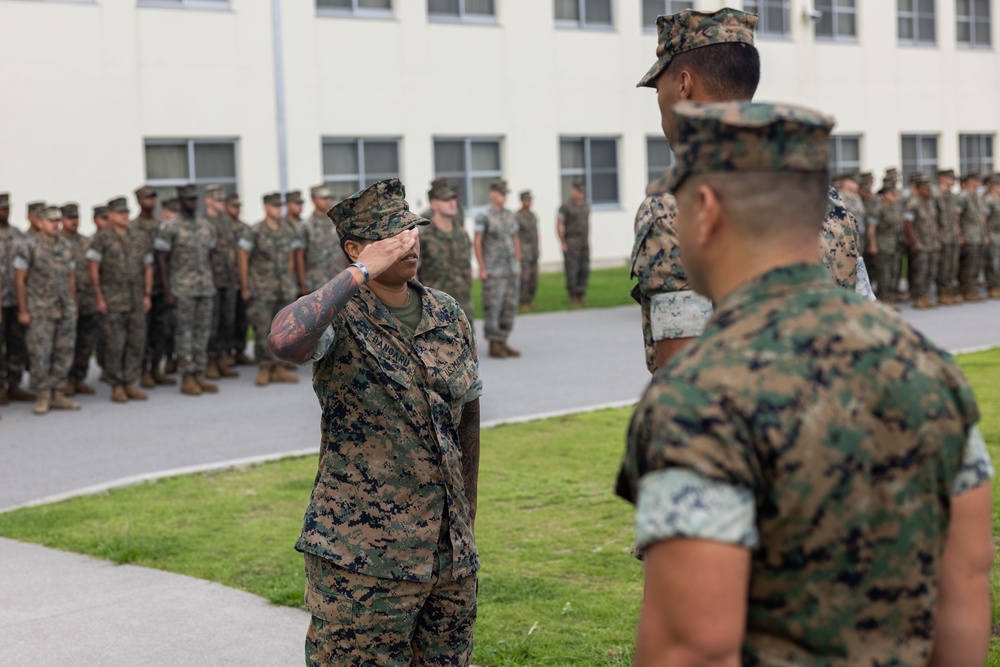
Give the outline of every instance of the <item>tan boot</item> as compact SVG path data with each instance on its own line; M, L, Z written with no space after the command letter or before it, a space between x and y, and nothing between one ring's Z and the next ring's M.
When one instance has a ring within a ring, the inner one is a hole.
M990 298L995 299L1000 298L1000 287L991 287L988 292Z
M63 391L63 395L69 397L76 395L76 381L72 379L69 379L64 390Z
M966 302L976 302L984 300L979 294L980 293L973 291L969 291L971 292L966 292L963 296Z
M219 389L217 385L207 382L200 374L196 374L194 377L195 382L197 383L203 393L218 393Z
M498 341L490 341L488 356L496 358L505 358L508 356L504 348L502 343Z
M177 363L175 358L170 358L165 362L164 367L164 373L169 374L175 374L177 371Z
M167 386L174 386L178 383L176 380L167 376L159 370L159 364L157 364L152 367L151 374L152 378L156 385Z
M129 400L135 400L144 401L148 399L148 397L146 393L136 388L130 384L125 384L123 388Z
M209 379L216 380L221 377L217 359L213 357L208 360L206 367L205 377Z
M258 369L258 374L256 380L256 386L267 386L270 382L271 370L269 366L262 365Z
M270 379L272 382L291 383L298 383L300 379L288 370L281 364L275 364L271 370Z
M235 378L239 377L239 373L235 370L229 365L225 365L220 361L218 367L219 373L222 378Z
M37 397L35 393L21 389L17 384L11 384L8 389L9 400L16 402L35 402Z
M140 380L140 385L144 388L153 388L157 385L150 370L144 370L141 375Z
M10 401L7 388L4 386L0 386L0 405L9 405Z
M242 350L236 354L234 358L235 364L240 365L246 365L250 366L254 365L254 361L247 355Z
M914 300L913 305L913 309L926 309L930 308L930 303L925 297L921 297Z
M521 351L512 348L507 345L506 341L501 343L503 350L506 354L506 356L511 357L521 357Z
M80 404L67 398L64 392L65 391L55 390L52 395L50 406L52 409L67 410L80 410L81 408Z
M38 392L37 393L33 413L37 415L44 415L48 413L50 409L50 399L48 390L43 390Z
M180 387L180 392L185 395L196 396L200 396L202 393L202 388L196 381L194 375L185 375L182 380Z
M120 403L124 403L128 402L128 397L125 391L124 385L115 385L112 389L111 398L112 402Z
M96 390L81 380L77 380L74 384L75 392L82 395L94 395L96 392Z

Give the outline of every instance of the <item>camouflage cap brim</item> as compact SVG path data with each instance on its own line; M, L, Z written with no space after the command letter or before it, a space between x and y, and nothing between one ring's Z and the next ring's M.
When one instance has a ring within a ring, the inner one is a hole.
M397 178L390 178L375 183L367 188L344 199L326 213L341 237L350 236L366 240L379 240L392 237L412 227L431 224L429 220L411 212L405 198L405 188Z

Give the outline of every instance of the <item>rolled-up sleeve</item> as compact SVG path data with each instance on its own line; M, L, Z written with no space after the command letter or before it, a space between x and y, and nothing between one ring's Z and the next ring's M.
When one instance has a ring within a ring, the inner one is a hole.
M685 291L657 293L650 296L650 321L653 340L657 341L700 336L713 312L713 307L709 300L690 290Z
M959 495L988 482L994 474L994 469L981 432L978 426L973 426L970 430L964 455L962 467L952 485L952 495Z

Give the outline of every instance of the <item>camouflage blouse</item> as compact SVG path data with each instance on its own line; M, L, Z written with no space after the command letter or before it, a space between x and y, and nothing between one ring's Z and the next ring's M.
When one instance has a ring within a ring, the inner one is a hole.
M40 234L29 237L19 245L13 268L26 271L25 287L28 312L35 318L76 318L77 314L76 295L70 291L70 275L75 273L75 262L73 248L69 241L59 235L52 241L45 240Z
M455 224L451 232L444 232L433 224L419 227L420 246L418 276L421 283L428 287L442 291L456 299L463 308L469 312L471 307L472 270L471 265L471 245L466 230Z

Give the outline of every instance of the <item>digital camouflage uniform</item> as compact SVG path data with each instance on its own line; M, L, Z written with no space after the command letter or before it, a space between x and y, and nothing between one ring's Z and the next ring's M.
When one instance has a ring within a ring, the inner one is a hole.
M71 289L71 276L75 271L74 250L69 242L60 236L49 242L40 234L28 238L19 245L14 264L15 269L26 271L25 286L27 306L31 319L27 332L27 343L31 365L31 386L36 392L65 390L73 357L76 335L77 303Z
M248 323L254 328L255 346L255 360L259 367L270 368L275 361L266 344L266 339L270 331L271 322L281 308L298 298L298 286L294 276L292 252L302 244L291 224L282 218L273 230L265 220L247 229L239 242L239 247L248 253L248 273L251 296L248 306Z
M177 217L162 225L154 243L155 251L169 253L169 269L170 293L176 298L175 323L175 346L178 362L178 371L185 376L206 374L208 343L211 335L215 289L211 256L216 246L216 231L214 226L203 217L188 218L182 211Z
M419 281L425 286L442 291L454 298L462 307L471 322L474 312L471 296L472 280L471 245L467 232L454 221L451 232L444 232L433 223L419 228L420 248L418 274Z
M248 316L249 301L244 301L240 292L240 286L237 262L237 269L234 288L236 294L235 301L235 313L233 319L232 339L230 343L230 350L233 354L245 352L246 347L249 323ZM250 225L238 219L230 218L230 221L236 241L237 253L238 258L239 242L250 229Z
M96 233L86 254L88 261L99 263L100 288L109 311L102 318L105 346L105 373L110 384L116 386L135 383L140 373L146 341L146 316L143 303L146 267L151 267L153 260L148 235L143 231L130 225L122 236L112 226Z
M942 190L937 193L937 202L939 233L941 244L936 281L939 295L954 295L958 288L959 247L958 243L959 233L956 195L950 190Z
M876 255L877 295L880 300L888 300L894 295L898 287L896 281L896 267L898 266L899 238L901 223L900 211L898 203L890 204L882 201L872 221L875 226L875 237L878 250Z
M153 271L153 287L151 291L151 307L146 316L146 325L147 337L142 364L148 367L159 363L163 358L173 355L175 350L175 310L165 303L164 287L158 270ZM162 223L158 218L143 218L138 216L130 222L130 228L135 228L143 233L147 239L149 252L153 253L153 245Z
M310 292L317 290L347 268L347 260L340 245L340 238L327 216L319 216L314 214L300 224L300 238L304 246L307 285Z
M985 274L986 284L992 298L1000 298L1000 195L994 194L988 194L985 199L985 214L987 218L987 232L988 244L985 250L986 259Z
M616 491L636 506L636 537L639 550L669 539L696 539L722 543L747 550L749 564L742 665L823 665L827 667L927 664L933 645L941 559L948 530L950 498L988 481L993 471L976 423L980 417L972 392L955 362L889 310L836 285L821 265L800 263L777 267L750 279L721 298L702 335L656 374L634 413ZM831 119L807 110L771 104L678 105L678 164L674 186L691 173L746 171L817 171L825 169Z
M582 298L586 294L590 273L590 251L589 238L590 226L589 221L590 207L585 201L578 203L568 200L559 207L558 215L563 221L563 239L567 247L564 256L564 267L567 292L571 298Z
M28 363L25 327L18 322L18 309L13 266L18 246L26 240L27 236L20 230L10 225L0 226L0 269L2 281L0 288L0 307L2 307L2 322L0 322L0 347L3 351L0 355L0 389L19 384Z
M494 342L506 342L512 330L518 305L520 264L517 260L515 252L515 239L518 232L516 219L511 211L505 208L498 211L491 207L478 215L475 221L475 234L482 234L482 254L488 278L483 284L483 299L484 333L487 340Z
M238 237L228 215L224 214L214 217L205 216L215 232L215 251L212 264L213 274L213 282L216 291L212 313L212 323L208 349L209 354L218 357L229 353L233 336L239 288L238 268L236 258Z
M524 305L529 305L533 303L537 291L538 281L540 250L537 215L532 211L519 209L515 215L518 226L518 233L520 244L521 258L520 293L519 304Z
M928 298L932 278L936 273L937 260L940 246L937 218L936 203L933 197L923 200L915 193L907 201L904 207L903 218L912 224L914 239L914 247L909 248L911 255L908 278L910 295L915 300Z
M473 331L459 304L451 297L411 281L411 293L420 300L421 317L413 332L403 326L369 288L363 287L354 294L324 333L314 354L313 385L322 410L318 473L296 548L304 553L307 583L305 601L312 618L306 642L306 662L310 665L378 665L392 666L468 665L472 650L472 628L476 615L476 576L480 564L472 531L472 516L465 492L458 428L465 405L482 394ZM403 204L400 228L418 221ZM402 186L392 178L389 190L402 199ZM344 209L345 224L371 210L367 208L354 215ZM355 196L363 203L365 192Z
M68 378L74 382L83 382L88 374L91 355L98 343L101 319L97 310L96 301L89 273L86 255L91 239L78 233L64 233L64 237L70 244L73 250L75 269L76 299L78 316L77 320L73 359Z
M978 279L982 269L983 246L985 239L984 213L982 203L976 194L963 190L958 196L956 204L964 243L961 253L961 262L959 272L959 282L960 290L963 295L970 295L978 293Z

